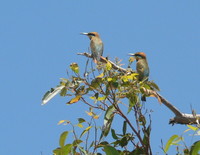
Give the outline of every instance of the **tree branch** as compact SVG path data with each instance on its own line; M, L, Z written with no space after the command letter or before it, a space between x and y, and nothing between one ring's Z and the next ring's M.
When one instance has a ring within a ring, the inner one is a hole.
M104 63L107 63L107 60L110 64L111 63L113 69L120 71L120 72L125 73L127 72L127 70L117 65L113 62L109 60L108 60L105 58L101 56L101 57L100 61ZM77 55L80 55L85 56L89 58L92 58L91 54L85 52L83 53L77 53Z
M171 125L178 124L199 124L200 116L200 114L195 114L197 115L191 114L183 113L174 106L162 96L156 91L152 90L147 90L146 88L145 93L146 93L157 98L159 102L163 103L163 104L175 114L175 117L170 119L169 124L173 124ZM113 69L120 71L118 72L127 73L131 71L126 69L125 69L117 65L113 62L103 57L101 57L100 61L104 63L108 63L107 62L111 63ZM91 54L87 53L76 53L79 55L85 56L89 58L92 58Z

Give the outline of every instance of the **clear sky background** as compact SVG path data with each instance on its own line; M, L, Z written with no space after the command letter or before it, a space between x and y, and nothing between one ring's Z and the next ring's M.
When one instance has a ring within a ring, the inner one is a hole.
M0 66L1 74L0 79L1 83L0 90L1 97L0 120L1 124L0 131L0 154L13 155L41 155L39 154L48 155L52 154L52 150L58 147L58 142L60 134L65 130L69 130L68 126L61 125L57 125L58 120L67 119L76 124L76 118L81 117L87 117L83 110L85 105L79 103L69 106L65 104L69 99L57 96L46 105L41 107L41 100L45 92L59 83L61 77L67 77L66 70L71 62L76 62L81 65L85 65L86 57L78 56L75 53L88 51L89 43L89 39L85 36L78 34L81 32L88 32L95 31L99 32L105 45L104 56L108 56L112 60L116 57L122 59L125 67L127 66L128 58L127 53L141 51L146 52L151 72L150 75L150 80L154 80L160 87L162 95L183 112L191 113L191 106L200 114L199 106L200 52L200 1L174 0L163 1L157 0L146 1L132 0L121 1L117 0L113 1L65 0L8 0L0 2ZM176 125L172 126L168 124L170 118L174 117L173 113L167 109L164 105L159 105L155 99L148 99L146 106L154 111L152 114L152 137L151 137L153 152L163 154L159 146L161 146L160 140L167 141L172 134L182 134L186 127L183 125ZM173 146L169 153L175 154ZM188 140L187 142L190 146L194 141Z

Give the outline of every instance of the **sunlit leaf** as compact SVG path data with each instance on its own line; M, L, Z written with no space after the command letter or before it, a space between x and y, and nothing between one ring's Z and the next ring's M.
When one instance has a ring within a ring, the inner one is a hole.
M107 96L102 96L104 97L98 97L97 99L98 101L102 101L106 99Z
M120 155L118 151L113 147L108 145L106 145L105 147L104 145L104 150L106 154L107 155Z
M107 78L108 83L109 82L113 80L113 78L109 78L111 77Z
M136 60L135 57L129 57L129 62L131 62L131 63Z
M73 71L76 73L79 73L79 68L77 63L72 63L71 62L70 67L72 70Z
M99 115L94 115L93 117L94 119L98 119L99 117Z
M133 73L131 74L126 76L127 80L133 80L137 78L135 77L139 74L137 73Z
M173 137L172 135L166 144L165 149L164 147L164 152L167 153L167 151L168 151L170 146L174 144L172 143L178 138L180 137L177 135L173 135Z
M43 98L42 101L42 105L46 104L48 101L49 101L55 96L59 93L60 93L60 91L66 86L60 85L62 86L57 86L56 88L52 88L50 91L46 92L46 93Z
M61 148L64 147L65 143L65 141L69 133L70 132L66 131L62 133L60 137L59 143Z
M77 95L76 97L72 99L68 102L66 103L68 104L72 104L78 102L82 96L81 95Z
M89 116L93 116L93 112L87 112L86 110L86 112Z
M58 123L59 126L61 124L66 125L70 123L70 121L66 120L60 120Z
M66 155L70 154L71 150L72 150L73 144L66 144L63 149L63 153L60 155Z
M92 126L89 126L81 133L80 138L92 128Z
M78 123L77 126L81 128L83 128L83 125L80 123Z
M104 73L102 72L101 74L96 77L96 78L100 78L104 77Z
M128 82L128 80L127 76L121 76L121 80L124 82Z
M108 71L112 69L112 65L108 60L107 62L106 66L106 70L108 70Z
M61 81L65 83L68 83L70 81L68 79L64 78L60 78Z
M191 125L187 125L187 127L194 131L196 131L200 129L197 127L195 127Z

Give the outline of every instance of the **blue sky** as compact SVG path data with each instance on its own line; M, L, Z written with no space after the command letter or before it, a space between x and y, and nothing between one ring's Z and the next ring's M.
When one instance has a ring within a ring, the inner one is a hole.
M153 0L149 1L142 1L130 0L122 1L91 1L87 0L83 1L61 0L57 1L51 0L31 0L27 1L23 0L9 0L0 2L0 48L1 92L1 108L0 112L1 130L0 154L13 155L24 154L35 155L41 152L45 155L49 155L58 145L59 136L64 130L69 130L68 126L57 125L58 121L63 119L67 119L75 122L76 118L81 117L87 117L85 113L81 108L85 106L79 103L69 106L65 104L68 100L67 98L56 97L45 106L41 106L41 99L46 91L58 84L61 77L67 77L66 70L71 62L76 62L82 65L86 62L86 58L76 55L76 53L88 51L89 41L85 36L79 35L80 32L86 32L95 31L99 32L105 45L104 56L108 56L112 60L116 57L121 58L126 67L128 59L127 53L141 51L146 52L151 72L150 75L150 80L154 80L159 86L161 90L161 94L182 111L187 113L191 112L191 106L199 113L199 98L200 60L200 28L200 1L196 0L192 1L181 0L173 1L172 0L164 1ZM175 115L163 105L159 105L155 99L148 99L146 106L154 111L152 114L153 123L152 130L152 147L154 153L158 152L163 153L159 147L161 138L165 143L172 134L181 134L187 127L180 125L172 126L168 124L169 119ZM175 149L170 149L172 155Z

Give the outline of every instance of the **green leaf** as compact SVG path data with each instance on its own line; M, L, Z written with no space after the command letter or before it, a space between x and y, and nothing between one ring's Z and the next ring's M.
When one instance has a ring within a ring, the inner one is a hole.
M81 123L86 122L85 119L81 118L78 118L78 122Z
M79 67L77 63L71 63L70 66L71 70L76 73L79 73Z
M151 81L150 84L156 91L160 91L160 89L157 84Z
M129 100L129 106L127 114L128 113L132 110L132 108L137 102L137 97L134 95L133 95L128 98Z
M118 151L113 147L108 145L106 145L105 147L104 145L104 150L106 154L107 155L120 155Z
M60 95L61 96L66 96L67 90L67 88L65 87L61 90Z
M101 84L103 80L101 79L103 78L96 78L92 80L90 86L90 88L94 89L98 88Z
M114 116L114 112L115 110L114 106L110 106L110 108L109 106L105 114L104 119L104 125L102 131L102 136L100 137L105 136L105 138L108 134L110 130L111 126Z
M125 120L123 123L123 135L127 134L126 133L127 127L127 122Z
M123 137L120 141L120 143L119 143L121 147L123 147L127 145L128 143L128 141L126 137Z
M78 140L74 140L73 145L74 146L76 146L83 142L82 140L76 139Z
M131 155L141 155L145 154L145 150L141 147L137 147L136 149L131 152Z
M46 104L48 101L49 101L55 96L59 93L60 93L60 91L66 86L61 85L54 88L51 88L51 90L46 92L43 98L42 99L42 105Z
M55 148L57 149L53 150L54 155L62 155L62 149L60 148Z
M192 146L191 149L190 154L193 155L198 155L200 151L200 141L196 141Z
M68 155L70 153L73 146L73 144L67 144L63 147L65 148L62 148L62 153L63 151L62 155Z
M167 151L168 151L170 146L174 144L172 143L178 138L180 137L177 135L173 135L173 137L172 135L166 144L165 149L164 147L164 152L167 153Z
M143 130L144 135L143 139L143 143L146 145L148 145L149 144L150 136L151 129L150 124L146 130Z
M61 134L59 143L61 148L64 147L65 143L65 141L69 133L70 132L66 131Z
M115 130L113 129L111 129L111 131L113 139L118 140L116 139L120 139L116 136Z

